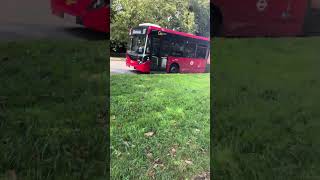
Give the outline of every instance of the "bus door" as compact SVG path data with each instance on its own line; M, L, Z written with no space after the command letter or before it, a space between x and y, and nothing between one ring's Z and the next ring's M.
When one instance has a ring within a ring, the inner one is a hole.
M151 62L151 70L156 71L161 71L166 70L166 65L167 61L166 57L163 57L163 53L161 51L162 48L161 47L163 36L164 36L167 34L160 31L154 30L150 32L150 41L151 47L150 45L151 54L150 52L151 58L150 56Z

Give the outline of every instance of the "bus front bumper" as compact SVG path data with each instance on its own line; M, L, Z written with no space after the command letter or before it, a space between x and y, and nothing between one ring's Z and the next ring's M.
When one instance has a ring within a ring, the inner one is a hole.
M140 72L146 73L150 73L150 61L147 61L143 63L139 64L139 62L137 61L130 60L128 57L126 60L126 66L129 67L135 67L133 68Z

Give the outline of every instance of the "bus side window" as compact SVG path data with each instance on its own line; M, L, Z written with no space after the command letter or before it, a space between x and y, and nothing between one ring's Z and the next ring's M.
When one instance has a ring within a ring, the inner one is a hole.
M160 42L159 38L153 38L152 41L153 41L152 46L152 55L158 56L159 52Z
M207 51L208 47L204 45L198 45L197 47L196 54L196 58L203 59L205 59L207 55Z
M184 43L183 39L178 36L174 37L174 38L172 42L172 53L171 55L175 57L184 57L184 53L183 55L184 50L185 46L184 48Z
M151 44L150 46L150 40L148 38L146 49L146 54L149 54L150 52L150 48Z
M175 57L182 57L183 55L182 51L181 44L180 44L176 42L175 42L173 43L172 44L172 51L171 55Z
M165 37L163 37L161 44L160 52L162 57L166 57L170 55L171 54L172 46L171 48L171 43L169 37L167 37L168 35Z
M195 58L196 48L196 44L192 42L187 41L185 45L184 54L185 57L190 58Z
M182 51L178 51L176 50L172 52L172 56L177 57L183 57L183 52Z

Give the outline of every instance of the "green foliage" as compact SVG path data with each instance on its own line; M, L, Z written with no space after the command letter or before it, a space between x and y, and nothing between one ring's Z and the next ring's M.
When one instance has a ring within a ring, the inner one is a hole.
M182 0L170 0L166 1L162 0L115 0L112 2L111 29L111 43L115 45L127 42L129 29L137 26L141 23L154 23L167 28L185 32L194 33L198 30L201 34L209 36L205 31L210 32L207 28L209 25L209 2L205 0L199 1L201 2L196 1ZM190 5L194 6L196 8L190 8Z
M190 6L195 15L195 21L194 19L195 25L195 29L197 34L201 36L210 37L210 8L209 1L207 0L190 0Z

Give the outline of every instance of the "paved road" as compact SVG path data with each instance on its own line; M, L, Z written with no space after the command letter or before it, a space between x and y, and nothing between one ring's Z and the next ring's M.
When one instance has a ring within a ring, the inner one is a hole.
M102 40L107 39L106 34L94 32L84 28L78 25L71 19L62 19L51 14L50 4L50 0L1 0L0 13L0 41L7 40L34 39L50 38L59 39L77 39L98 40Z
M116 74L145 74L140 72L139 72L133 69L133 67L127 67L125 63L125 58L120 58L110 57L110 73L111 75ZM161 71L151 71L150 74L164 74L167 72Z
M111 57L110 62L110 72L111 76L113 74L138 74L138 72L134 70L132 69L134 68L131 68L127 67L123 58L122 59L120 58L115 58Z

